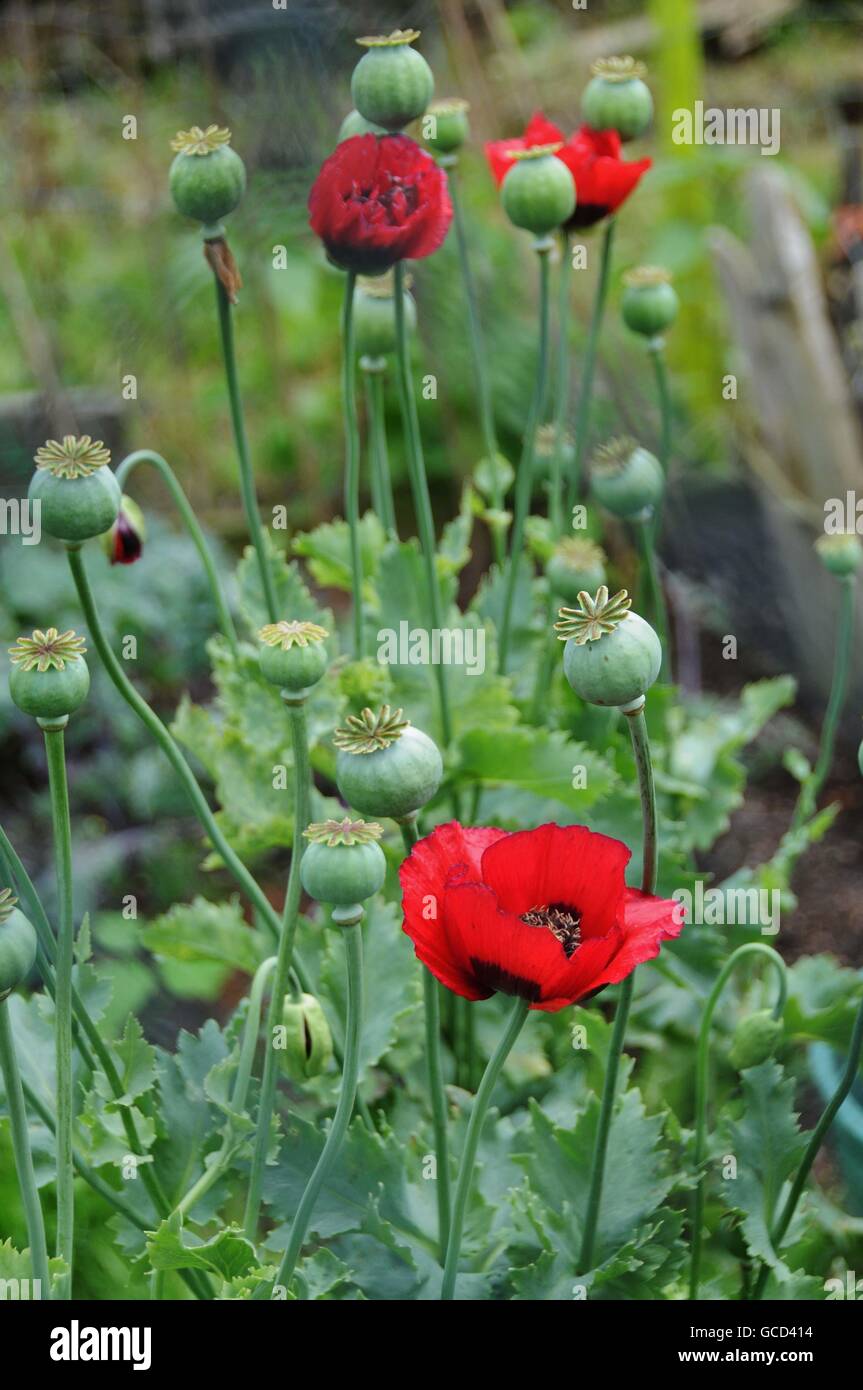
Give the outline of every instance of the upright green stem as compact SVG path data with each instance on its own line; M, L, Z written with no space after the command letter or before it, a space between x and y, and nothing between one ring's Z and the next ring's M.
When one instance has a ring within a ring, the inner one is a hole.
M570 234L564 231L561 240L561 262L559 275L557 380L555 394L554 439L551 473L550 516L554 536L562 535L564 528L563 503L563 454L569 407L570 364L569 315L571 292L572 248Z
M2 1073L9 1117L16 1172L25 1215L33 1276L40 1283L40 1296L48 1300L51 1296L51 1290L44 1222L31 1153L28 1123L7 1002L5 997L0 1000L0 1069Z
M258 968L254 976L249 994L248 1008L238 1062L238 1066L231 1097L231 1105L234 1113L241 1113L246 1107L255 1053L260 1027L263 997L269 975L277 964L276 957L268 957ZM226 1135L216 1156L205 1168L203 1173L179 1202L176 1210L185 1215L192 1211L195 1205L215 1183L225 1170L236 1146Z
M256 1238L266 1160L271 1141L271 1131L278 1076L278 1054L274 1044L274 1030L281 1022L283 1002L288 989L293 958L302 888L300 873L304 846L303 833L308 824L311 780L305 701L286 702L292 736L294 784L294 836L276 965L266 1023L266 1042L253 1157L244 1216L244 1227L247 1237L252 1240Z
M725 984L740 961L748 956L757 955L766 957L777 972L779 984L778 996L774 1008L774 1016L779 1018L783 1012L787 994L787 972L783 960L773 948L763 943L746 943L735 950L727 960L714 985L704 1007L698 1037L696 1069L696 1122L694 1146L694 1164L696 1180L692 1206L691 1257L689 1288L689 1300L697 1300L700 1275L705 1197L705 1183L702 1171L706 1146L711 1024L714 1013Z
M438 1218L438 1237L441 1259L447 1248L451 1218L449 1153L447 1123L447 1106L442 1064L440 1012L440 986L427 967L422 966L424 1010L426 1065L435 1144L436 1168L436 1194ZM407 820L399 822L407 854L419 838L416 819L415 814Z
M853 643L856 577L852 574L839 579L841 590L833 673L829 701L822 726L818 756L814 768L802 785L795 808L791 828L797 828L814 813L818 797L830 770L833 760L837 730L846 699L852 647Z
M518 572L522 557L525 527L531 499L536 435L545 394L549 351L549 292L550 284L549 263L550 241L539 241L536 245L540 272L538 349L534 387L523 442L516 480L514 515L509 561L507 570L499 640L499 659L501 673L507 672L513 605Z
M348 526L351 564L353 608L352 612L354 656L360 659L363 655L363 574L359 525L360 445L356 406L356 369L354 345L353 308L356 274L349 270L346 275L342 317L342 402L345 436L345 464L344 483L345 515Z
M477 399L483 443L491 474L492 507L497 517L503 512L504 502L497 466L498 447L487 356L470 257L464 217L460 181L457 169L457 156L449 156L439 161L447 168L450 195L453 208L453 218L468 321L469 336L477 394ZM499 566L503 564L505 556L504 534L500 526L496 524L491 528L495 559Z
M72 854L70 813L64 749L65 718L62 724L43 724L49 778L58 903L58 927L56 961L55 1034L57 1113L56 1148L57 1256L65 1262L66 1270L59 1284L59 1297L71 1298L74 1237L74 1176L72 1146L73 1119L72 1026L72 974L74 954L74 920L72 886Z
M567 515L571 515L572 509L578 497L588 442L593 385L600 332L604 314L610 277L610 267L615 225L615 217L609 217L606 222L603 237L599 277L597 282L583 361L579 395L576 413L574 459L567 494Z
M454 1295L466 1213L480 1137L493 1092L502 1069L526 1019L529 1007L528 1001L516 997L505 1029L494 1052L490 1058L474 1100L460 1162L458 1181L455 1194L451 1230L447 1248L441 1294L441 1301L451 1301Z
M341 1090L334 1118L321 1154L300 1200L291 1228L290 1237L276 1279L277 1284L289 1288L319 1194L336 1161L347 1131L354 1106L358 1085L360 1049L364 1006L363 962L361 921L360 917L352 924L344 926L347 973L346 1041Z
M366 407L369 429L369 440L371 487L375 511L388 534L398 540L398 533L387 442L384 387L385 358L364 359L360 363L364 377Z
M270 622L278 621L277 604L273 579L268 560L268 553L258 507L253 474L249 454L237 371L231 303L226 290L218 278L214 276L222 348L232 423L238 459L242 500L250 536L257 556L263 593Z
M166 483L186 528L199 554L207 579L222 631L234 655L238 652L235 626L225 599L213 559L195 513L173 470L162 456L150 449L142 449L127 455L118 466L115 475L122 492L126 492L126 483L136 467L145 462L155 467Z
M632 524L642 564L642 574L650 618L659 638L662 655L659 679L664 682L667 678L668 656L668 627L666 606L662 589L657 572L654 542L653 513L637 518Z
M435 532L411 371L404 308L404 263L399 260L396 264L394 295L396 335L396 356L399 391L411 486L426 576L431 627L442 630L443 618L440 582L437 570ZM452 724L448 696L447 667L439 662L434 668L438 689L443 742L449 746L452 738Z
M844 1071L839 1083L813 1131L779 1219L770 1232L771 1245L776 1249L783 1239L792 1220L816 1156L835 1117L849 1093L857 1077L863 1050L863 1000L861 1000L854 1025ZM762 1297L770 1274L769 1266L763 1265L751 1297L756 1300Z
M608 1143L615 1100L620 1061L633 994L634 972L622 981L604 1080L594 1150L579 1265L581 1272L586 1273L592 1268L601 1202ZM653 893L656 880L658 852L656 802L649 742L642 700L636 709L622 711L627 715L636 765L641 803L643 830L642 892Z
M648 346L653 363L660 409L660 424L661 430L659 459L663 472L667 474L670 461L672 430L672 409L667 370L664 355L664 340L659 337L651 340Z

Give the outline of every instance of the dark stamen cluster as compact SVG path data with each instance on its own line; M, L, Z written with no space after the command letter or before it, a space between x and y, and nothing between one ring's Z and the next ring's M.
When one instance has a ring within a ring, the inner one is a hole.
M537 906L522 916L522 920L528 925L547 928L561 944L567 959L571 958L581 940L580 929L581 914L575 909L565 904L557 903Z

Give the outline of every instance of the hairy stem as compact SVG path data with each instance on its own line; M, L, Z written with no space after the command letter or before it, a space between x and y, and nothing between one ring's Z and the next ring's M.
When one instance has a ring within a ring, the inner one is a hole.
M615 224L614 216L606 220L603 238L599 276L596 287L582 368L579 394L576 412L574 459L567 492L567 516L571 514L581 486L582 472L588 444L593 385L600 333L607 299Z
M345 515L349 532L353 606L352 615L354 655L358 659L363 657L363 575L359 525L360 445L356 406L356 369L354 345L353 309L356 274L349 270L346 275L342 316L342 402L345 436L345 462L344 483Z
M398 540L398 532L387 442L383 367L369 366L363 368L366 408L369 430L370 478L374 509L388 535Z
M33 1277L40 1282L40 1297L51 1299L51 1289L44 1221L33 1164L28 1122L7 1001L4 997L0 1002L0 1070L3 1078L16 1172L25 1215Z

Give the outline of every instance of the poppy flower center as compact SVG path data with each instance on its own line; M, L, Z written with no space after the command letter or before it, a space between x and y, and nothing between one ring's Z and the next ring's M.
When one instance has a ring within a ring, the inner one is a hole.
M581 913L576 909L561 902L552 904L535 906L522 916L521 920L530 926L547 928L561 945L568 960L572 957L581 940L580 929Z

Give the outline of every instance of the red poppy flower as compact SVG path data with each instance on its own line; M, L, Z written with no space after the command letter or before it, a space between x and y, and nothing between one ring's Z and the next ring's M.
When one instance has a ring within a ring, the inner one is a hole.
M510 833L494 828L469 829L454 822L440 826L415 845L399 871L403 892L404 929L414 942L416 955L446 987L471 1000L485 999L496 991L529 999L531 1008L554 1012L628 976L639 964L658 955L662 940L678 936L683 923L678 904L626 887L623 874L631 853L623 843L580 826L564 827L548 824L531 831Z
M344 268L366 274L380 274L400 260L425 258L441 246L453 216L445 172L410 138L401 134L378 137L367 133L341 142L322 166L309 197L310 226L323 241L331 259Z
M567 140L560 129L538 112L532 117L522 137L486 143L485 151L493 176L499 185L513 162L513 153L535 146L563 142L557 155L569 168L575 180L577 195L576 209L568 225L573 229L591 226L620 207L632 192L651 163L650 159L628 162L620 158L621 140L616 130L597 132L584 124Z

